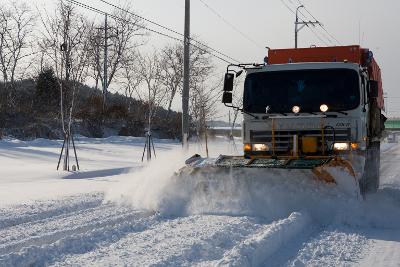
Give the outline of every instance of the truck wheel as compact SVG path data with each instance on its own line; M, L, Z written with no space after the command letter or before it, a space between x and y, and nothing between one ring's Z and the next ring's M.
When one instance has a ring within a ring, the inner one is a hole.
M366 152L366 157L363 175L359 182L361 194L364 196L367 193L376 193L379 187L380 175L380 142L372 142Z

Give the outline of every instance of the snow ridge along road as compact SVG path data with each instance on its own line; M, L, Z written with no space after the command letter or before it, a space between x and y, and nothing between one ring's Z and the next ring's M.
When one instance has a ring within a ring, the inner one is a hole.
M104 205L100 203L100 205L93 207L84 206L72 212L68 212L54 216L52 211L48 212L49 217L41 219L35 219L1 229L0 234L2 238L0 242L0 262L7 266L36 265L40 266L50 264L67 253L81 253L85 251L89 251L101 244L111 243L128 232L141 231L154 223L155 217L152 213L135 211L128 208L108 204Z
M60 142L44 140L26 142L10 139L0 141L0 160L1 164L0 187L0 266L225 266L399 266L400 258L400 145L384 146L382 153L381 187L378 193L364 201L343 194L334 187L311 180L297 179L295 171L288 177L271 177L267 185L254 173L238 184L229 177L220 177L226 186L214 188L207 197L200 197L195 194L196 185L191 181L170 180L171 172L177 168L172 161L180 161L187 156L178 154L180 145L166 140L155 140L160 160L157 168L147 168L139 163L141 156L143 140L139 138L112 137L105 139L78 138L77 143L84 171L74 174L53 171L60 147ZM228 142L220 141L211 146L215 155L228 149Z
M281 220L265 226L261 230L234 247L218 264L218 266L260 266L274 253L284 244L295 238L310 222L310 218L306 215L303 215L299 213L292 213L287 219Z

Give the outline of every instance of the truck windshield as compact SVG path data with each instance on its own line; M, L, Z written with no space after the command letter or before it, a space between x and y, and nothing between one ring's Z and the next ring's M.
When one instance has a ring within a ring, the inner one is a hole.
M266 109L270 113L291 113L293 106L300 106L300 112L319 112L322 104L328 105L330 111L342 111L354 109L360 105L359 77L356 71L348 69L324 69L322 70L307 70L285 71L258 72L249 74L245 80L244 91L244 98L243 107L246 112L255 113L266 113Z

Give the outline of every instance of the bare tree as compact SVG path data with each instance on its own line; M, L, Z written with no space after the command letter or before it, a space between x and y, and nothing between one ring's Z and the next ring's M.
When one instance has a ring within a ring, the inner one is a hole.
M124 69L123 64L132 64L128 61L131 59L129 51L133 51L137 47L143 44L142 36L146 35L146 31L143 28L143 23L139 17L132 15L133 12L128 12L132 10L131 6L128 4L122 9L117 9L112 12L112 20L109 20L107 29L108 33L107 46L108 51L107 62L107 76L104 80L104 49L105 45L104 25L97 25L98 31L94 32L92 37L91 60L93 68L93 78L96 80L96 88L99 80L104 88L104 81L106 80L107 88L117 77L119 78L123 76Z
M168 110L168 115L171 110L172 103L175 97L177 92L181 92L183 85L183 45L167 45L162 51L162 57L163 65L162 78L163 84L169 92L169 96L167 108Z
M206 147L206 154L208 158L208 143L207 126L207 122L213 119L217 114L217 104L220 100L221 94L222 78L220 81L213 83L205 83L205 82L196 84L196 87L194 87L190 95L190 112L192 123L194 126L198 140L204 139Z
M70 140L74 144L71 129L73 120L75 103L75 97L80 85L86 80L88 73L91 40L90 37L93 31L93 22L89 22L83 15L78 14L70 4L66 4L64 1L60 0L57 9L52 17L46 12L40 16L44 29L40 43L41 50L46 54L49 65L54 69L60 85L60 111L62 128L65 138L64 144L65 144L64 170L69 169L69 150ZM78 161L76 157L77 164L79 169Z
M148 108L148 112L147 116L149 131L151 128L152 120L156 114L157 109L162 106L166 103L167 90L163 87L162 82L162 78L161 74L162 70L161 62L159 54L155 51L150 55L138 56L138 66L137 70L144 85L142 93L138 91L138 98L147 103Z
M177 94L182 92L183 82L183 44L176 44L174 45L167 45L162 51L162 60L163 64L162 78L163 84L169 92L167 108L170 113L172 104ZM207 49L199 46L192 46L190 52L190 88L192 90L205 80L213 71L214 67Z
M35 22L36 16L29 7L24 3L15 1L8 4L0 5L0 69L3 80L5 92L2 97L6 102L10 108L15 108L15 85L16 77L18 70L23 73L23 69L19 69L23 60L33 54L32 53L30 43Z
M146 131L146 140L142 157L142 162L146 153L147 155L147 161L151 160L152 156L152 149L155 156L155 148L153 143L151 129L152 131L152 123L158 109L165 104L167 92L162 85L162 79L161 74L162 70L160 57L156 50L152 54L144 55L140 55L138 58L138 68L137 70L143 82L143 94L138 94L140 100L144 98L148 108L147 117L147 121L148 125Z
M122 61L122 68L121 79L120 83L124 89L124 92L126 100L126 104L129 112L131 111L132 100L134 97L138 99L143 102L144 101L142 93L140 91L140 86L143 81L143 75L141 75L139 69L139 63L140 57L137 51L129 50L127 55L125 55Z
M192 91L190 95L190 114L197 133L199 136L205 132L207 127L207 121L212 120L218 113L217 104L220 102L221 94L222 79L213 83L202 83L197 85Z
M59 0L58 7L53 16L51 16L46 12L40 16L44 29L41 33L42 37L39 43L42 53L44 53L48 65L54 69L60 83L61 91L61 114L63 125L63 130L66 131L65 126L70 123L72 117L71 110L71 106L73 108L75 98L74 97L79 84L85 81L88 78L91 41L90 37L94 29L93 22L88 21L83 15L77 14L72 6ZM68 120L64 119L65 112L70 112Z
M101 83L100 79L101 71L101 54L103 50L102 48L104 40L102 36L102 31L100 28L96 27L96 29L92 31L91 35L89 36L91 44L91 45L89 49L90 57L90 73L89 75L94 79L95 83L95 90L99 89L99 82Z

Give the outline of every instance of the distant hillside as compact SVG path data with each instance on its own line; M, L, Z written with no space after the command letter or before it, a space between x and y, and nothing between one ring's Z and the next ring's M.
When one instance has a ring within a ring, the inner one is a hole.
M61 129L59 101L60 96L58 88L48 80L39 82L31 79L27 79L18 82L16 86L14 109L0 103L0 136L12 136L22 139L42 138L59 139L63 137ZM102 117L102 92L86 85L79 84L76 96L76 102L74 114L75 119L73 129L74 134L79 134L90 137L102 137L112 135L137 136L144 136L147 123L147 106L142 102L132 98L128 98L117 93L108 95L106 111ZM153 122L152 131L154 137L175 139L181 136L181 113L168 111L162 108L158 108L156 117ZM4 84L0 83L0 93L4 94Z

